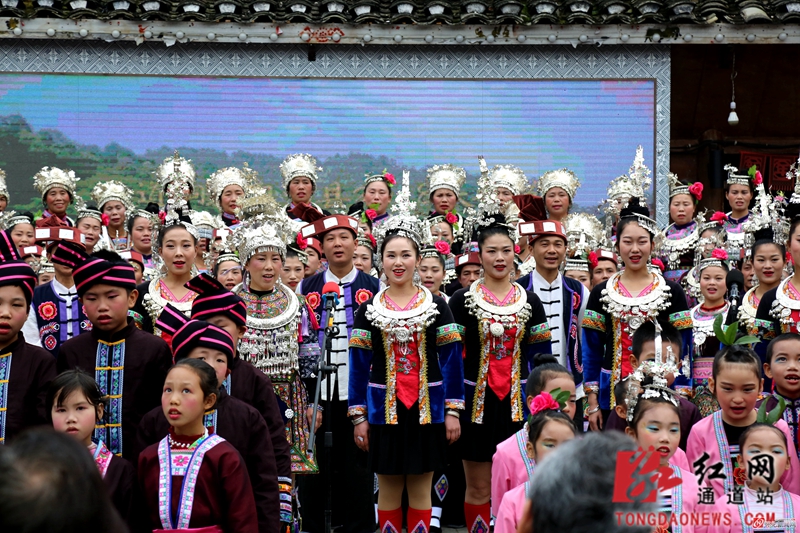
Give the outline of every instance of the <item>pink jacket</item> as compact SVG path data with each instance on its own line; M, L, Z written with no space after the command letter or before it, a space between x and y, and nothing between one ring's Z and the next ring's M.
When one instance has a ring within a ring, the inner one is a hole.
M675 452L669 461L669 464L677 467L690 473L693 471L689 463L685 452L681 448L677 448Z
M722 461L722 457L727 458L727 450L728 444L722 424L722 412L718 411L694 424L688 439L686 455L690 466L700 459L705 452L709 456L705 463L707 469L711 465ZM797 493L800 489L800 478L797 474L800 470L800 466L789 427L784 420L780 420L774 425L786 435L789 449L790 467L781 478L781 485L790 492ZM708 472L701 485L714 487L715 502L721 500L727 501L727 494L732 491L734 481L732 472L728 472L724 481L718 479L708 480ZM722 471L731 470L728 465Z
M495 518L494 529L494 533L516 533L519 520L521 519L527 497L527 490L529 483L526 482L506 492L502 499L497 513Z
M533 473L535 462L527 456L526 447L528 439L528 428L526 423L523 428L509 438L498 444L492 461L491 502L492 516L496 517L505 493L514 488L526 482Z

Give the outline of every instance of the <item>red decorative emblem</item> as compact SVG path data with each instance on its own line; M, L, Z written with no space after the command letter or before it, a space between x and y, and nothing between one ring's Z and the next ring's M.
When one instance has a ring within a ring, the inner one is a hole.
M305 297L308 304L312 309L317 309L321 302L321 297L319 293L315 292L311 292Z
M573 296L573 310L576 310L580 308L581 302L581 297L580 293L574 291Z
M733 474L734 480L736 485L743 486L747 478L745 469L741 467L735 467Z
M44 338L43 343L45 347L45 348L51 351L55 349L56 348L57 342L54 336L52 335L48 335Z
M56 305L52 302L42 302L38 307L37 311L40 317L41 317L45 320L51 320L55 318L57 314L57 309Z
M355 301L360 305L368 301L373 296L372 292L366 289L359 289L355 295Z

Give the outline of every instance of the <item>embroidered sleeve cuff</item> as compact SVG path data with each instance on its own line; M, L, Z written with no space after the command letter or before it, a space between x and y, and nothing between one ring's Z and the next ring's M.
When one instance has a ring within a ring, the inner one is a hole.
M465 401L456 399L445 399L445 409L452 410L465 410Z
M278 483L280 503L280 520L283 522L290 522L292 517L292 488L291 479L280 477L278 477L279 483Z
M372 350L371 333L370 331L354 328L352 330L349 347L354 348L359 348L368 350Z
M692 328L693 325L690 311L686 310L670 314L669 317L669 321L676 329L680 330L685 329Z
M583 384L583 388L585 392L587 395L591 393L599 394L599 382L584 382Z
M552 339L551 334L548 323L543 323L531 327L529 332L528 343L531 344L542 342L548 342Z
M442 346L450 343L462 341L462 336L464 332L463 326L453 323L436 328L436 338L437 346Z
M692 397L692 391L691 387L685 386L675 386L675 391L683 396L688 399Z
M605 334L606 330L605 317L601 314L592 310L586 309L584 312L584 316L582 324L582 327L592 329L600 332Z
M348 412L348 417L367 416L367 405L356 405L349 407Z
M771 321L760 319L755 319L753 325L754 330L751 334L757 335L761 337L763 341L772 340L776 335Z

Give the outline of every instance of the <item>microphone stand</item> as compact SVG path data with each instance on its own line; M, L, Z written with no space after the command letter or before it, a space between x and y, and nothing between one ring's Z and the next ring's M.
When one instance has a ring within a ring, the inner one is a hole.
M309 451L314 452L316 436L316 424L321 391L322 380L325 379L327 397L326 404L327 416L324 417L324 471L326 478L326 504L324 512L324 533L332 533L332 450L333 446L332 425L332 392L330 376L333 373L334 385L334 390L338 389L338 367L344 365L332 364L331 360L332 348L332 340L339 334L339 328L332 325L326 326L323 332L323 342L324 352L319 355L317 366L317 380L315 389L314 406L309 443ZM333 323L332 317L339 299L331 295L323 298L333 298L334 304L328 312L326 318L329 324Z
M738 320L738 312L740 303L739 300L740 296L739 283L733 283L729 291L729 302L730 304L728 313L726 317L725 324L730 325Z

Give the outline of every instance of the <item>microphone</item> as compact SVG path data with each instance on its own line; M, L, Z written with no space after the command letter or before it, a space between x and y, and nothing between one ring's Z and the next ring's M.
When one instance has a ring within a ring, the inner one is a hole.
M324 284L322 291L322 295L325 302L325 309L328 320L327 327L333 327L333 311L338 304L338 300L341 295L341 287L335 282L330 281Z
M729 272L726 277L726 285L728 290L731 309L738 308L740 299L743 294L744 282L744 278L742 272L739 270L734 269Z

